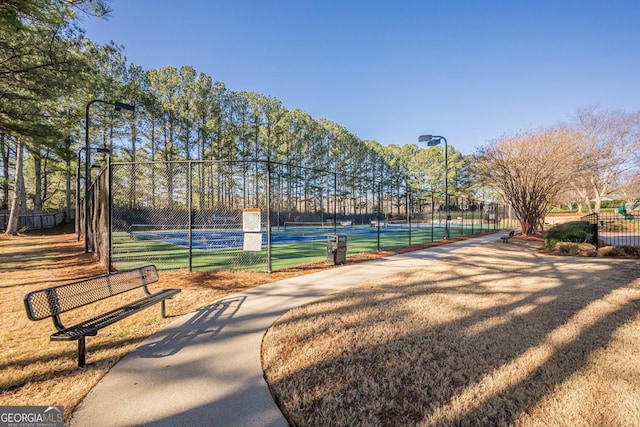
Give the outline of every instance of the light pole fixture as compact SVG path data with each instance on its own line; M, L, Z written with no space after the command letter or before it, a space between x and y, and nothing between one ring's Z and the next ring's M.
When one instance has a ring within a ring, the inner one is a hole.
M85 200L84 213L84 221L85 253L89 253L89 205L88 201L90 178L90 158L89 135L89 128L90 124L89 115L90 106L95 103L101 103L115 106L114 107L115 111L119 111L123 109L130 111L135 111L135 106L117 101L106 101L98 99L93 99L87 103L86 107L85 116L85 177L84 202ZM80 153L78 155L80 158Z
M449 207L448 179L448 146L446 138L442 136L426 135L421 135L418 139L419 142L427 142L427 146L432 147L440 144L440 142L444 140L445 162L445 203L446 215L445 234L445 238L449 239L450 236L449 225L451 219Z

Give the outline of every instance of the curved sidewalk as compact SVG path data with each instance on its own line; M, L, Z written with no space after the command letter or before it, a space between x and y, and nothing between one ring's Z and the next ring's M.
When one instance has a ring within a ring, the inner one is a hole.
M432 258L444 258L470 246L479 246L496 242L497 234L480 237L362 263L353 264L267 284L230 295L176 320L147 339L115 365L111 370L89 393L73 413L70 425L83 427L144 425L151 426L288 426L287 422L274 402L264 378L261 363L261 342L264 334L271 324L289 310L330 293L405 270L419 267Z

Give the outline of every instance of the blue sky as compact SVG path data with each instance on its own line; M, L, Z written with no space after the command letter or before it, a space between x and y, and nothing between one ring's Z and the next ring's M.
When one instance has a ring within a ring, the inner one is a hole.
M603 109L640 110L640 0L567 1L492 1L262 0L112 0L113 11L108 20L86 19L81 24L89 38L103 45L111 40L124 46L127 59L147 70L160 67L190 65L234 90L253 91L278 98L287 109L301 109L316 119L323 117L340 124L362 139L375 140L384 145L416 143L420 134L444 135L449 143L467 155L504 133L550 126L570 119L578 107L597 105Z

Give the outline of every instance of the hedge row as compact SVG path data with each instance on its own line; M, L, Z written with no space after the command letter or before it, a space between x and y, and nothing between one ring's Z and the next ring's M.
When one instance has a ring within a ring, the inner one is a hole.
M592 226L591 224L585 221L573 221L556 225L547 232L545 239L545 246L548 248L554 248L558 242L565 242L584 243L593 241Z

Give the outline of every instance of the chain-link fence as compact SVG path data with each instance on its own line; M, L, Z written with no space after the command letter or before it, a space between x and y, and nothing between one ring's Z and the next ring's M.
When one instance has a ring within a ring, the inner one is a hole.
M240 162L215 162L190 161L182 162L112 163L112 225L111 262L117 270L138 263L153 262L160 268L188 268L192 270L208 270L242 268L265 269L267 256L265 251L243 251L244 234L242 225L244 208L259 208L261 213L260 228L266 228L267 220L266 184L265 171L256 169L256 164Z
M80 200L77 207L76 222L76 228L78 235L78 239L83 238L85 242L85 250L88 252L95 252L105 267L109 266L110 242L110 210L111 204L110 199L111 189L109 175L109 167L102 170L86 191L86 200Z
M200 271L230 269L272 271L326 259L328 236L348 236L348 255L402 247L515 226L517 222L507 207L469 197L453 197L447 210L442 193L413 188L406 181L388 180L383 177L356 177L331 171L266 161L249 162L235 161L176 161L170 162L114 163L101 175L97 189L90 190L90 242L106 264L117 270L153 263L160 269L186 268Z

